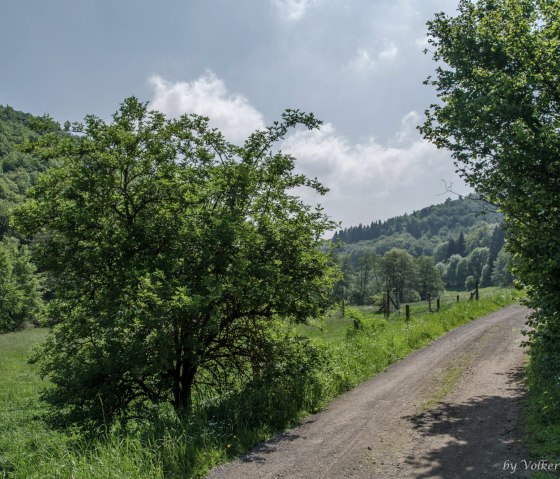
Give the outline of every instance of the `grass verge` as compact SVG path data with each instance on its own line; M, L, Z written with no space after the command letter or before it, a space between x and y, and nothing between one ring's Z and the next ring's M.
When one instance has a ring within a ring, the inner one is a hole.
M552 467L560 463L560 352L556 351L532 349L527 367L527 375L528 397L525 414L526 435L525 439L531 455L535 462L544 461ZM555 472L537 472L533 475L536 479L545 478L560 477L560 465Z
M395 316L388 320L356 308L349 308L347 318L341 319L333 315L316 324L294 327L292 332L308 337L316 354L311 374L304 374L304 364L296 365L303 370L286 381L262 381L230 396L210 400L185 422L178 421L174 416L163 411L158 421L134 425L126 431L115 428L100 439L88 441L76 433L51 431L36 417L40 407L37 397L44 385L26 360L33 345L41 341L47 331L35 329L0 336L0 479L65 478L86 479L202 478L211 467L231 459L248 450L257 443L271 437L274 433L293 426L305 416L324 407L329 401L453 328L496 310L516 300L521 294L511 290L481 292L481 301L444 304L438 313L414 314L410 322Z

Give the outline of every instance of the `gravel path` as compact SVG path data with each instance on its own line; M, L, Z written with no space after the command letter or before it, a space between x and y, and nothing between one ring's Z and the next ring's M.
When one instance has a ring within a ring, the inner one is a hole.
M390 367L385 371L334 401L325 411L307 418L303 424L262 444L246 456L211 471L207 479L353 478L357 479L390 478L516 478L525 477L521 461L524 457L522 448L521 401L524 393L521 378L524 356L521 333L528 310L522 306L513 305L460 327ZM518 463L517 470L504 469L505 462Z

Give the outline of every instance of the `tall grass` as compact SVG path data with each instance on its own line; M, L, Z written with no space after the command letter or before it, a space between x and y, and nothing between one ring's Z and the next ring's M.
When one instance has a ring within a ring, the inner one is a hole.
M41 406L37 398L44 385L37 376L34 368L25 362L32 348L45 336L46 330L34 329L0 336L0 479L60 478L93 479L195 478L204 476L210 468L233 458L280 431L295 425L307 414L320 410L332 399L453 328L513 302L520 294L510 290L482 292L481 300L477 302L446 303L439 313L414 313L409 324L401 317L392 316L389 320L356 308L348 308L348 318L342 319L333 313L323 321L309 325L292 327L294 334L308 336L316 352L314 366L308 371L283 380L260 381L226 397L210 399L194 411L188 421L179 421L172 411L163 409L157 421L133 424L127 430L114 428L97 440L88 440L73 432L62 433L50 430L37 418Z
M550 464L560 464L560 350L552 351L548 349L540 349L537 345L532 348L527 371L528 399L526 403L526 438L530 452L535 461L546 460ZM554 472L543 472L535 473L534 478L560 477L560 471Z

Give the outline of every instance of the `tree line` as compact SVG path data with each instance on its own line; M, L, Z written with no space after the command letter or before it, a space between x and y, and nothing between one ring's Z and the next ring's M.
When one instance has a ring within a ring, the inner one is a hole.
M467 231L472 227L482 223L493 224L503 222L503 215L495 210L488 204L481 201L478 195L474 194L465 197L460 196L455 200L447 199L444 203L423 208L410 214L406 214L390 218L385 221L379 220L373 221L368 225L361 224L340 229L333 234L333 241L339 240L347 244L357 243L361 241L378 240L382 237L390 237L394 235L407 234L417 240L423 237L429 238L433 236L443 237L450 233L455 233L459 231Z

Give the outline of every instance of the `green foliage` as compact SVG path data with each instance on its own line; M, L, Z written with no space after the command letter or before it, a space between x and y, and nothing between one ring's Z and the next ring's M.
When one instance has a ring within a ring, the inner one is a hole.
M467 258L467 269L468 273L478 280L481 276L484 266L487 265L489 257L489 249L485 247L480 247L474 249Z
M23 327L25 323L36 323L41 320L44 307L42 297L42 278L36 274L36 267L31 261L31 255L27 247L19 244L18 239L5 237L0 242L0 334Z
M358 258L358 264L356 268L352 267L350 256L346 254L340 254L335 257L343 273L343 278L338 284L334 291L335 300L339 302L344 301L354 305L381 304L383 295L387 290L394 291L399 290L399 302L412 302L428 297L428 293L435 296L444 290L444 285L442 279L441 268L436 268L433 258L423 256L415 258L404 250L394 248L381 257L368 250Z
M381 267L380 260L373 252L369 251L363 254L359 259L355 277L355 286L352 292L352 301L354 304L363 305L367 303L369 299L369 293L371 292L370 285L378 281Z
M417 282L416 287L420 297L423 298L427 298L429 294L436 296L444 289L444 285L441 273L436 267L433 258L422 256L417 259L416 264L416 274Z
M498 286L507 286L513 284L513 276L511 273L510 263L510 259L509 255L505 250L501 250L497 257L492 275L492 284Z
M381 266L382 276L384 280L383 291L391 290L389 291L398 290L401 301L405 301L404 296L406 290L413 290L417 279L415 266L413 257L405 251L394 248L383 256Z
M56 128L55 123L46 118L40 119L31 115L16 111L9 107L0 106L0 239L5 235L13 236L15 232L10 229L9 220L11 209L24 200L27 189L35 183L39 174L48 167L48 161L27 153L20 147L25 141L37 138L38 134L42 133L46 130L52 130ZM38 129L39 124L44 125Z
M440 13L428 24L435 60L441 64L436 70L436 79L427 81L436 86L441 102L430 107L422 132L438 146L448 148L452 153L464 178L485 198L499 207L504 214L508 228L508 248L514 258L515 273L527 288L531 305L535 310L530 323L534 328L533 337L554 343L560 335L560 245L559 239L560 219L558 202L560 170L560 99L557 76L560 66L558 51L558 25L560 21L559 3L546 0L460 0L459 13L455 18Z
M551 463L560 463L560 382L558 376L560 369L560 354L536 348L532 350L527 370L526 382L528 390L528 398L525 405L526 411L526 419L525 438L534 456L540 459L546 458ZM534 477L542 478L557 477L557 474L550 474L542 473Z
M42 136L32 150L56 163L41 177L15 218L21 230L34 239L40 264L55 277L51 316L59 321L35 359L54 384L42 396L51 406L51 418L56 425L76 424L87 429L119 419L154 414L159 404L170 403L180 415L188 412L198 400L197 391L236 391L263 372L285 343L278 331L282 321L302 322L321 315L328 306L336 274L328 255L321 250L322 234L334 225L322 212L306 205L291 191L306 186L321 194L327 192L319 183L294 172L294 157L271 151L275 143L298 124L315 129L320 123L311 115L288 110L279 123L251 135L242 147L228 143L218 131L209 129L207 118L191 115L170 121L134 98L126 99L109 124L93 116L87 116L84 124L73 125L79 136L63 135L56 131Z
M466 277L465 284L465 290L470 291L474 290L477 282L476 277L470 275Z

